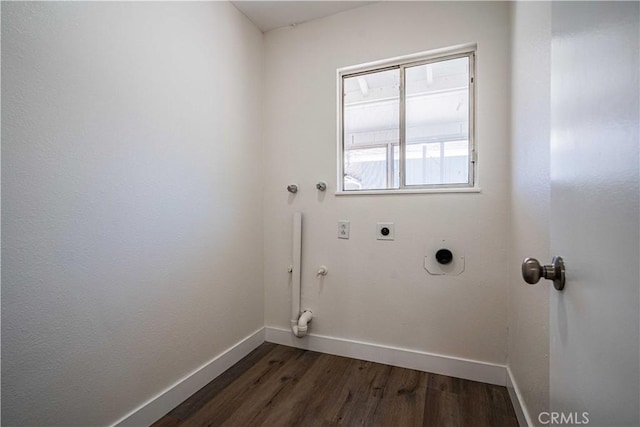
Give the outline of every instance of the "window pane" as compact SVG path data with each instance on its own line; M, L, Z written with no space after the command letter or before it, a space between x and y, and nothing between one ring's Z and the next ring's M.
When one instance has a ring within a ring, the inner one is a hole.
M352 149L345 152L345 167L344 190L383 189L387 188L387 149L385 148Z
M406 94L406 164L406 185L432 185L465 183L469 181L469 57L464 57L451 60L443 61L407 68L405 76Z
M399 68L344 78L343 89L343 114L344 168L344 190L358 190L398 188L399 184L394 178L398 168L393 163L392 154L393 146L399 144Z
M407 146L406 155L406 177L407 185L444 184L462 184L468 182L468 140L454 141L435 143L412 144Z

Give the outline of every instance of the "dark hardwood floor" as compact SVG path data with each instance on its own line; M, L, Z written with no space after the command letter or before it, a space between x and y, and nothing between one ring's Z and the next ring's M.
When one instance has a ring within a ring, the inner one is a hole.
M297 349L269 343L265 343L155 423L154 427L187 426L308 426L355 425L400 427L405 426L430 426L517 427L517 422L506 388L498 386L353 359Z

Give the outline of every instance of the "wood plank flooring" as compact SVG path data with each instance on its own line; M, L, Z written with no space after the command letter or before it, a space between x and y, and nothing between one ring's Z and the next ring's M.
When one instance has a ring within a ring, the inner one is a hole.
M506 388L497 386L353 359L297 349L269 343L265 343L155 423L153 427L198 426L357 426L428 426L517 427L517 421Z

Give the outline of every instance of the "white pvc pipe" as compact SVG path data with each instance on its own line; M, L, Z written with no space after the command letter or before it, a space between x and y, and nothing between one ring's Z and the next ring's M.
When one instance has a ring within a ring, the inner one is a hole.
M292 274L291 323L292 327L297 324L300 313L300 300L301 278L301 249L302 227L302 214L299 212L295 212L293 218L293 227L292 254L293 260L292 264L293 268Z
M291 328L293 333L298 337L302 337L306 335L307 329L307 325L311 320L313 314L309 311L305 311L301 317L300 313L301 291L301 261L302 239L302 213L296 212L293 217L293 236L292 245L293 251L292 278L291 321Z
M313 316L311 311L306 310L301 315L296 326L293 330L294 334L298 337L302 337L306 335L308 327L308 323L311 322Z

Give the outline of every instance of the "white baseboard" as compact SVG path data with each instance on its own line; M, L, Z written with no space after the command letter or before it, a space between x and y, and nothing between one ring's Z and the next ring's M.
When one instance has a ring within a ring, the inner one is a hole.
M536 424L532 422L530 415L526 407L523 403L524 401L510 369L507 365L507 388L513 406L515 411L519 426L522 427L534 427Z
M290 330L271 327L265 327L265 340L268 342L336 355L380 363L476 381L498 385L505 386L507 378L506 366L471 360L387 346L332 337L310 334L302 338L295 337Z
M195 370L162 392L129 413L112 425L118 427L141 426L147 426L155 422L193 394L232 366L264 342L264 328L260 328L219 355Z

